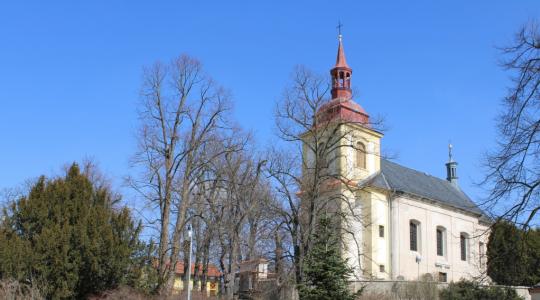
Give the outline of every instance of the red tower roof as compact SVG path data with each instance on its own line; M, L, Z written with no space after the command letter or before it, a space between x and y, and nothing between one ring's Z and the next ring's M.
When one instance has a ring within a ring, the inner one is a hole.
M369 116L361 106L352 100L351 80L352 76L352 69L347 65L344 50L341 33L339 39L336 64L330 71L332 78L332 91L331 89L332 98L329 102L321 106L317 113L318 122L324 122L337 120L349 123L354 123L369 126Z
M349 69L352 71L348 65L346 61L346 59L343 46L342 43L342 39L340 35L338 47L338 51L337 55L335 68L340 68Z

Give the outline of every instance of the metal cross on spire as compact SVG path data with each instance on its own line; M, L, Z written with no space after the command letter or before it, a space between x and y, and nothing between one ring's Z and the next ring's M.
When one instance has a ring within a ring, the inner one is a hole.
M338 30L338 38L340 42L342 39L342 35L341 30L343 26L343 25L339 20L338 22L338 26L336 27Z

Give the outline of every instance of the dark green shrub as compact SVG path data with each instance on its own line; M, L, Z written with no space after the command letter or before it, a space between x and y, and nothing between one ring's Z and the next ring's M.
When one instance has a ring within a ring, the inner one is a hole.
M448 287L440 291L440 299L443 300L520 300L524 298L519 297L514 289L496 286L481 286L475 282L462 280L454 283L450 283Z
M141 227L132 217L128 208L113 205L117 199L107 187L96 187L77 165L73 164L64 177L50 180L42 177L33 185L29 193L21 197L5 208L0 216L0 278L10 278L24 284L36 285L47 299L81 299L88 295L115 288L120 285L133 285L139 287L141 279L149 276L144 268L148 265L144 245L138 238Z

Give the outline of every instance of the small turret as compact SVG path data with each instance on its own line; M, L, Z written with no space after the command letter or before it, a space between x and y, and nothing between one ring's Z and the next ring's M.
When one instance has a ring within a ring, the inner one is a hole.
M452 153L452 148L454 147L450 143L448 147L449 151L449 160L447 164L446 162L447 174L447 180L457 187L458 186L457 167L458 163L453 160Z

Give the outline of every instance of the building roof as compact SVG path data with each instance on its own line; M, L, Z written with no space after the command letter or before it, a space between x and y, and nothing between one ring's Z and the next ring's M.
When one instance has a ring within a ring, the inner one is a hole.
M214 264L209 264L208 267L208 276L211 277L218 277L222 275L217 266L213 265ZM176 264L175 273L178 275L182 276L184 273L184 264L183 262L179 262ZM195 265L193 263L191 266L191 275L194 275L194 269ZM199 264L199 272L202 272L202 264Z
M398 164L385 159L381 159L381 170L377 173L361 183L361 185L371 186L397 192L401 192L435 201L445 205L464 210L468 212L482 216L485 221L487 216L459 187L446 180L432 176L427 174Z
M322 123L334 120L339 120L348 123L356 124L365 126L369 128L370 127L369 120L369 116L361 106L352 100L348 99L336 98L322 105L317 113L318 121Z

